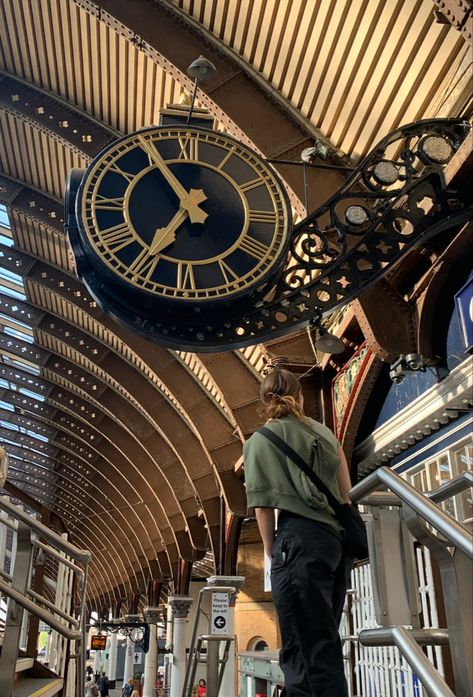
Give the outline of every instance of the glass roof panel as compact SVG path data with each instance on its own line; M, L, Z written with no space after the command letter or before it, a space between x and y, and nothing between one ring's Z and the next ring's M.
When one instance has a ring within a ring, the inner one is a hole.
M35 342L32 328L23 322L0 312L0 331L7 335L31 344ZM18 300L26 300L23 281L21 276L0 265L0 292ZM0 363L23 370L35 375L40 375L40 367L29 361L25 361L13 354L5 352L0 355ZM10 247L14 245L14 241L7 208L0 203L0 244ZM12 432L20 433L44 442L50 441L47 437L29 428L0 419L0 427ZM18 382L12 382L0 377L0 387L28 396L40 401L45 401L44 396L26 388ZM17 411L15 407L8 402L0 401L0 407L9 412ZM10 444L15 446L19 445L5 437L2 441L6 444ZM27 466L25 460L21 461L26 472ZM34 448L30 449L36 452Z

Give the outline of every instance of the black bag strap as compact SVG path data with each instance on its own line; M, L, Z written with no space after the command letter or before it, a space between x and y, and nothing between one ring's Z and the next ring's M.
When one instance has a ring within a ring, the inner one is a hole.
M324 483L308 465L302 457L289 445L279 436L267 427L264 426L257 430L275 445L301 469L314 483L317 487L319 491L325 495L329 504L336 515L341 510L342 506Z

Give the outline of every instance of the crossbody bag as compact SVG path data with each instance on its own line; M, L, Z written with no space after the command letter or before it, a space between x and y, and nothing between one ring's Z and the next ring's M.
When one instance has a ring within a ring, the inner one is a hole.
M257 431L268 439L298 466L312 481L320 492L324 494L328 503L339 522L345 530L344 547L346 554L357 559L365 559L369 556L367 538L366 525L355 506L347 503L341 504L324 483L307 464L301 456L279 436L267 427L262 427Z

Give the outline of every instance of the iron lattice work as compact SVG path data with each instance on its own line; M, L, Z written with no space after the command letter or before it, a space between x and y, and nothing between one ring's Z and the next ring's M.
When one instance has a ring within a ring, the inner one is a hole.
M175 348L191 347L195 351L208 351L237 348L271 339L299 328L355 298L362 290L385 274L389 268L417 244L441 232L463 223L472 217L471 201L463 200L445 185L444 170L470 131L470 124L461 120L440 120L426 120L401 127L384 138L353 172L345 184L325 203L294 228L288 260L281 278L271 293L242 316L232 319L225 318L225 312L200 326L172 325L137 318L133 324L137 331Z

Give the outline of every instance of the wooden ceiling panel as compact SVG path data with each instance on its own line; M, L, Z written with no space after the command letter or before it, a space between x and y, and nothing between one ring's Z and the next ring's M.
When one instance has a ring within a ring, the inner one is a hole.
M237 2L226 3L227 12L222 12L222 0L207 0L203 4L188 0L164 0L179 8L210 31L216 38L220 38L276 89L340 150L355 160L366 154L384 135L405 123L435 116L448 84L455 77L460 61L469 53L469 47L459 33L450 25L436 23L432 0L328 0Z
M65 149L62 144L50 138L46 134L15 118L12 114L0 110L0 172L20 181L28 182L31 186L59 199L63 198L65 189L66 177L72 167L86 167L86 161L70 150Z

